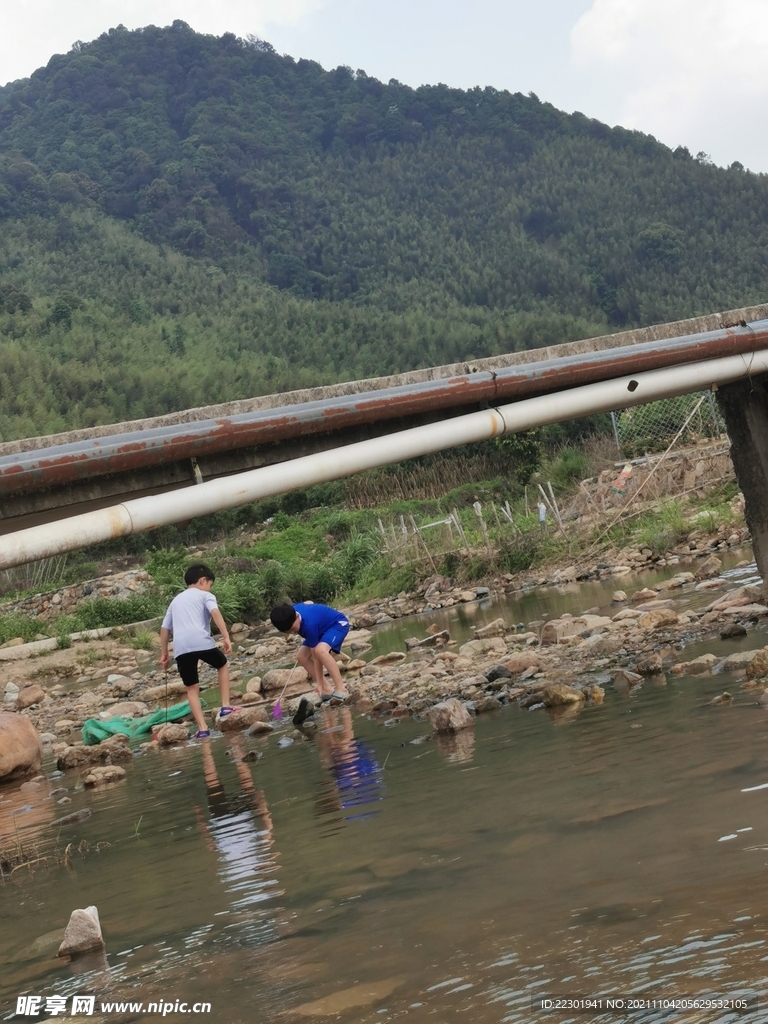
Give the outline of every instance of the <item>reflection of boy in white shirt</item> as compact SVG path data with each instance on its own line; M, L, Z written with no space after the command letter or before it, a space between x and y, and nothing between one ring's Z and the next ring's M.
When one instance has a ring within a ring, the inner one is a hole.
M218 681L222 704L220 715L224 717L236 710L229 705L230 685L227 655L231 654L231 643L226 625L211 590L215 578L211 568L199 563L189 567L184 578L188 588L174 598L167 611L160 630L161 650L160 663L166 672L169 660L169 639L173 635L174 655L181 679L187 689L187 695L193 716L198 726L197 739L207 738L210 734L200 703L198 665L201 660L218 670ZM210 631L211 620L216 625L222 637L224 653L218 649Z
M211 838L219 860L219 876L228 894L232 897L230 906L233 911L244 911L282 894L275 876L277 865L272 850L272 821L263 793L254 788L251 772L242 759L243 754L238 737L234 736L230 740L234 762L240 779L241 791L234 799L228 798L218 775L210 744L203 745L203 763L210 816L205 825ZM272 922L263 921L258 930L262 933ZM262 820L260 828L256 815Z

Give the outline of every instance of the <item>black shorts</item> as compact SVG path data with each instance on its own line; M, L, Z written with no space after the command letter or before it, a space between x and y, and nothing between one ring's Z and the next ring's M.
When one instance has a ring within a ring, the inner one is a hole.
M184 653L175 659L182 682L188 687L199 685L198 668L198 661L203 661L217 670L227 664L227 658L219 648L214 647L209 649Z

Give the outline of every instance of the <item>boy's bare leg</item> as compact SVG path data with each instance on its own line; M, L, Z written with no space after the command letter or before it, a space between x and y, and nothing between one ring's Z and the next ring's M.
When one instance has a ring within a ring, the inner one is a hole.
M306 671L309 677L313 680L316 692L321 698L325 693L329 694L333 692L332 684L326 681L323 674L323 667L319 660L314 656L314 650L302 644L297 655L297 661Z
M340 694L347 695L346 687L344 683L337 663L327 643L321 642L313 650L314 660L320 664L320 672L325 668L332 682L332 690Z
M199 729L204 731L209 729L204 716L200 700L199 691L199 685L196 685L187 687L186 693L194 719Z
M230 689L229 666L226 664L218 669L218 684L220 691L220 703L222 707L230 707Z

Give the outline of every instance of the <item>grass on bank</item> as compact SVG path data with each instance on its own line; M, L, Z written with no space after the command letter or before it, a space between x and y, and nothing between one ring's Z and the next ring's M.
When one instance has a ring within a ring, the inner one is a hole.
M630 514L609 530L595 529L589 537L569 523L563 536L549 514L547 530L540 529L535 509L535 484L529 487L529 515L522 486L513 478L500 475L490 480L463 482L439 498L395 498L367 508L322 505L307 507L307 495L331 497L324 487L223 512L172 531L126 539L132 545L140 540L153 547L135 552L156 583L150 592L123 600L95 599L82 602L76 612L44 623L34 617L17 614L0 615L0 644L17 636L29 641L44 635L58 637L62 647L71 632L133 623L162 615L170 599L183 588L183 572L193 560L205 560L216 572L215 592L226 621L265 619L271 607L282 600L311 600L347 605L412 591L436 571L467 585L500 573L514 574L564 560L583 560L591 549L597 559L598 547L646 546L661 556L695 530L710 533L737 521L730 504L738 489L735 483L722 484L707 495L661 501L654 507ZM593 466L584 451L565 447L538 475L544 480L551 480L561 507ZM413 538L410 517L421 527L447 518L455 509L465 538L441 524L421 531L423 541ZM195 546L179 542L181 529L194 530L213 541L201 556L192 555ZM73 563L90 568L106 555L103 549L80 553ZM150 636L135 637L134 645L149 650ZM508 501L514 525L509 523L499 509ZM481 504L486 534L473 507L476 501ZM111 554L124 560L131 556L122 549ZM403 540L402 523L408 527L409 539Z

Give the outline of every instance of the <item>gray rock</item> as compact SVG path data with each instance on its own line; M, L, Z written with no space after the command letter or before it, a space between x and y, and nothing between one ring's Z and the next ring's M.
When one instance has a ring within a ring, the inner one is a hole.
M475 639L484 639L496 636L502 636L510 630L503 618L499 617L486 625L475 630Z
M755 655L759 654L759 650L752 650L737 652L729 656L722 662L722 671L734 671L746 668Z
M612 673L613 683L618 687L631 687L641 682L643 677L639 674L626 669L619 669Z
M97 909L94 905L90 907L73 911L65 931L64 937L58 951L58 956L76 956L90 951L104 948L104 942Z
M236 711L225 717L217 719L217 724L222 732L232 732L241 731L249 728L256 724L266 724L269 718L269 714L263 706L254 707L246 707L239 711Z
M155 734L155 738L160 746L172 746L181 743L185 743L189 738L189 731L186 726L178 723L169 723L160 727Z
M89 788L107 784L125 779L127 774L124 768L114 765L107 765L103 766L95 766L88 770L83 779L83 783L84 787Z
M662 670L662 660L660 655L655 652L641 659L637 663L637 672L645 676L659 674Z
M127 736L115 735L94 746L75 745L66 747L57 758L57 766L60 770L92 764L128 762L133 760L133 755L128 745L129 741Z
M503 665L497 665L487 672L485 678L490 683L500 679L507 679L512 678L512 673L509 668Z
M482 639L469 641L461 646L459 650L461 656L476 657L488 654L502 655L506 653L506 645L501 637Z
M428 717L434 731L438 733L454 733L473 726L473 721L471 715L460 701L454 697L435 705L430 709Z
M723 640L746 635L747 631L745 626L740 623L734 623L727 624L720 632L720 639Z
M274 731L274 727L271 723L264 721L255 721L247 728L246 735L252 736L263 735Z
M719 575L722 569L722 562L716 555L711 555L703 561L695 575L696 580L702 580L717 576Z
M480 714L498 710L502 707L501 701L494 697L488 696L475 703L475 710L477 714Z
M552 683L547 686L537 695L539 700L546 707L554 707L566 704L577 703L585 700L585 695L581 690L563 683Z

